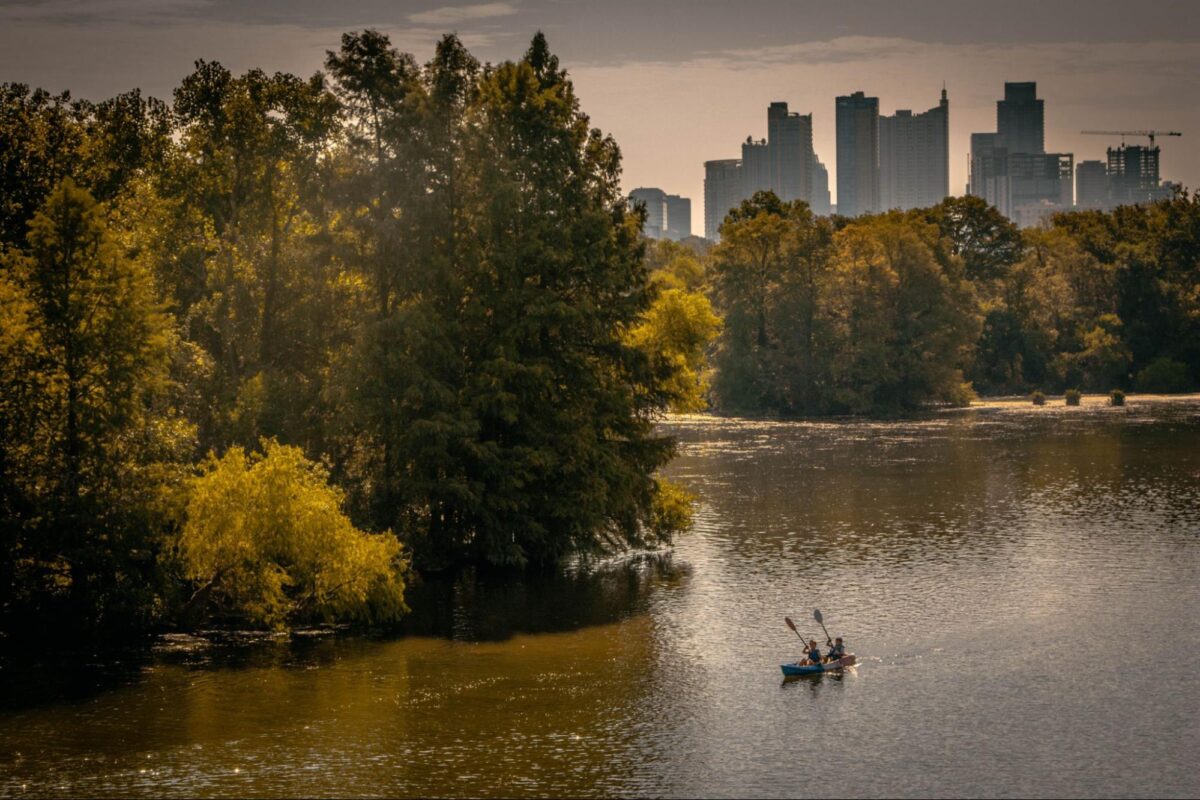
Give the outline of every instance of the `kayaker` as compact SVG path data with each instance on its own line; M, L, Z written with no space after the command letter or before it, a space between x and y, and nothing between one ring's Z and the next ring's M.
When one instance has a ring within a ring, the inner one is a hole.
M807 654L808 660L810 664L820 664L822 659L820 649L815 639L809 641L809 650Z
M831 645L826 658L830 661L834 661L842 658L845 654L845 648L842 637L837 637Z

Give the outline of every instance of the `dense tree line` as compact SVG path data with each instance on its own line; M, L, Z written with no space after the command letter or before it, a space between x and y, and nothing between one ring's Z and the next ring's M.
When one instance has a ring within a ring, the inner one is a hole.
M950 198L931 208L848 219L814 217L803 202L783 203L770 193L760 193L729 213L722 227L722 241L705 258L700 271L725 325L711 357L713 407L724 413L807 415L855 413L888 414L936 403L965 404L975 393L1127 389L1175 392L1192 389L1200 372L1200 198L1184 193L1156 204L1056 215L1047 227L1022 231L977 197Z
M14 84L0 86L0 611L8 628L29 620L70 619L92 628L218 619L276 626L335 617L387 621L401 613L407 570L448 568L467 563L515 566L552 563L569 554L663 541L688 524L688 497L656 476L674 448L653 426L668 406L696 408L703 394L700 355L719 325L708 306L650 276L638 215L619 193L620 153L614 141L589 125L569 80L540 33L520 61L482 66L450 35L425 65L394 49L382 33L347 33L322 72L307 79L255 70L236 76L217 63L198 61L168 105L133 92L96 105Z

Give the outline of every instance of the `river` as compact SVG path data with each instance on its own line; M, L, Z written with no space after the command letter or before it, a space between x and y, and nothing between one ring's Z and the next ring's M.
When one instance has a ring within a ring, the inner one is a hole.
M784 422L682 417L665 424L681 444L669 473L699 496L696 527L665 554L638 554L544 578L462 580L415 589L408 636L162 637L149 648L51 663L6 659L0 727L0 795L11 796L649 795L654 796L1197 796L1200 789L1200 399L1139 400L1111 409L1093 398L1081 408L1003 403L897 422ZM844 636L861 664L843 676L783 681L778 664L798 657L799 643L782 619L789 614L808 635L824 637L810 615L819 606L831 634Z

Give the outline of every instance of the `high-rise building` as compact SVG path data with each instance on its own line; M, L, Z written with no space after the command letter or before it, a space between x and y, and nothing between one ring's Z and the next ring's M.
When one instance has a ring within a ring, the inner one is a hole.
M826 167L814 154L810 166L811 186L809 203L813 213L820 216L828 216L831 212L831 202L828 171Z
M1023 227L1038 224L1051 213L1069 209L1074 205L1074 154L1046 153L1009 153L1007 159L1007 174L1009 198L1009 207L999 209Z
M648 188L642 187L633 190L629 195L631 202L639 202L644 204L646 209L646 219L643 232L646 237L658 239L664 237L669 222L668 218L667 195L663 190L656 188Z
M879 211L879 127L878 98L867 97L860 91L848 96L841 96L836 98L837 190L838 213L844 216L854 216Z
M999 138L999 146L1005 147L1010 153L1022 153L1039 154L1044 153L1044 101L1036 97L1036 82L1005 82L1005 99L997 102L997 134Z
M742 188L741 192L743 198L749 198L757 191L767 191L772 189L771 178L771 156L769 144L766 139L756 140L749 136L742 145L741 174Z
M993 133L975 133L971 135L970 173L968 191L983 198L1001 212L1021 225L1038 224L1052 213L1070 208L1074 203L1074 155L1065 153L1046 153L1044 149L1044 109L1042 100L1036 98L1036 83L1005 83L1005 99L997 102L997 131Z
M676 195L666 195L667 219L666 238L678 241L691 236L691 199Z
M705 162L704 200L705 228L705 237L712 241L719 241L719 232L720 226L729 210L739 205L743 197L741 170L742 163L740 159L722 159Z
M772 102L768 109L768 138L770 165L770 179L769 188L783 201L809 200L810 189L809 166L813 155L812 134L812 116L788 111L787 102Z
M946 91L943 87L939 106L914 116L911 110L898 110L895 115L879 117L880 210L921 208L938 204L949 194L949 147L948 125L949 107Z
M1104 210L1110 207L1109 196L1108 175L1106 163L1098 160L1080 161L1076 167L1076 207L1083 209L1095 209Z
M1163 196L1159 171L1159 149L1157 145L1151 146L1122 145L1118 148L1107 148L1107 167L1109 196L1112 205L1129 205L1154 201Z

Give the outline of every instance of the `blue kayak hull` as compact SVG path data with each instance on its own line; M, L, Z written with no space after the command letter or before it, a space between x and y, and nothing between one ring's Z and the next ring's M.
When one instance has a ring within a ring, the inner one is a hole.
M794 663L780 665L784 676L797 676L814 675L841 670L856 663L856 657L852 654L848 654L837 661L818 665Z

